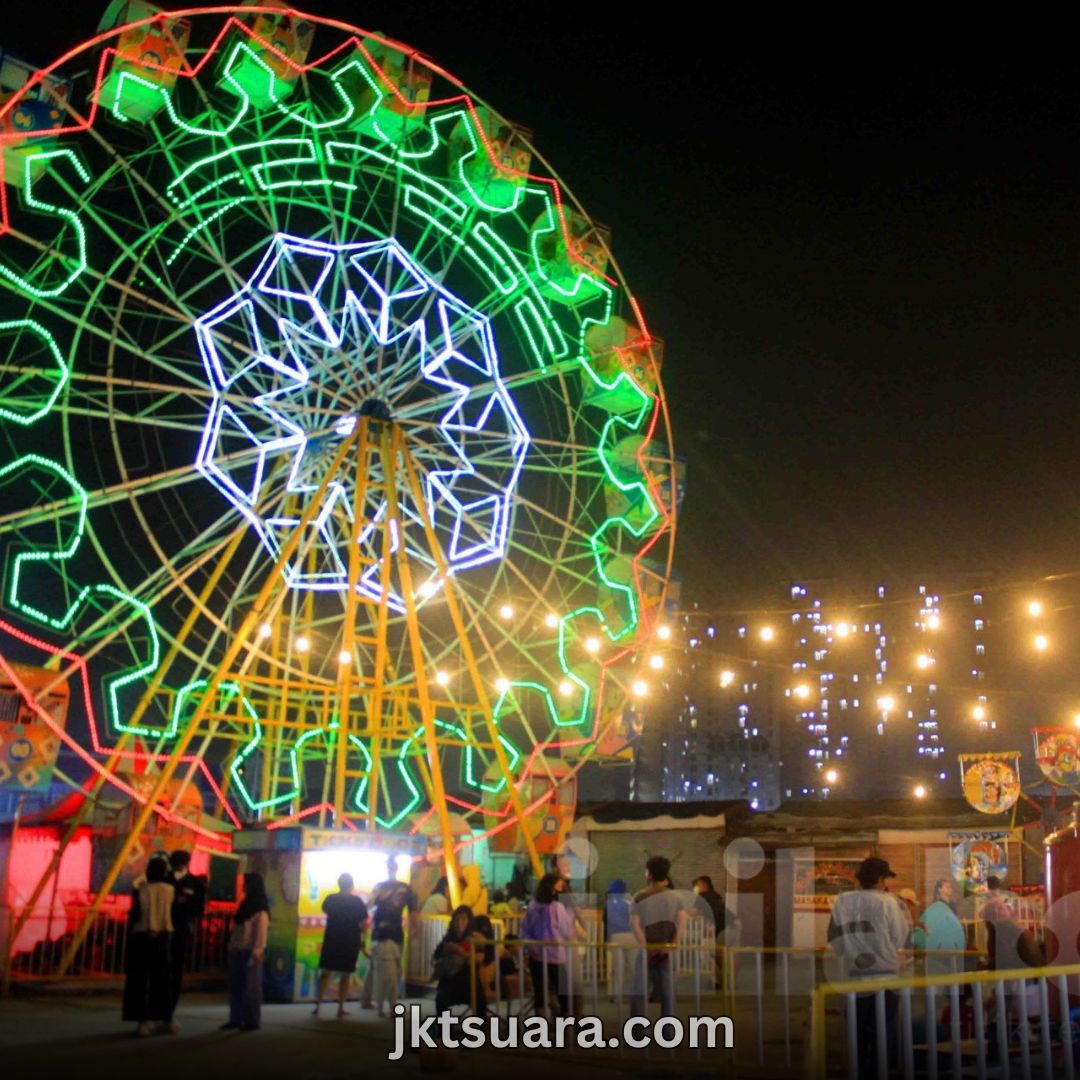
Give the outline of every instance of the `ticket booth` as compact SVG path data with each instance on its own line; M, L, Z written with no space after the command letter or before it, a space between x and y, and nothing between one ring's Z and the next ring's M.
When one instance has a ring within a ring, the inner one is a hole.
M413 862L423 858L428 844L425 837L293 826L244 831L234 836L234 852L244 857L244 871L263 874L270 903L270 925L264 965L264 999L271 1002L300 1002L316 998L319 956L326 919L322 911L323 900L337 889L337 879L342 872L353 875L356 894L368 901L375 885L387 878L387 858L393 854L397 859L399 880L410 881ZM367 959L360 955L356 975L361 980L365 974Z

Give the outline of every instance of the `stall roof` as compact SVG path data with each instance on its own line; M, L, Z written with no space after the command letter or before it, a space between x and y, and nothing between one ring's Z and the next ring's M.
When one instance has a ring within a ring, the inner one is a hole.
M733 813L748 812L746 803L740 800L722 801L654 802L605 801L578 803L576 818L578 822L588 822L598 827L638 826L644 828L724 827Z
M1042 820L1039 810L1023 800L1016 807L1015 821L1011 810L1001 814L984 814L975 810L963 797L951 798L933 798L917 804L910 799L797 801L786 802L774 811L763 811L742 815L729 815L727 832L731 835L757 836L790 834L792 838L809 834L842 836L883 830L898 831L938 830L951 831L982 831L1024 826Z

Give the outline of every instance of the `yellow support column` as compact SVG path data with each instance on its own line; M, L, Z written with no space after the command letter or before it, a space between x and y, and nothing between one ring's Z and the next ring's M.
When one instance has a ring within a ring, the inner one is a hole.
M280 555L209 682L191 720L172 751L148 797L137 815L125 840L62 957L57 974L62 977L69 969L107 895L118 878L179 764L241 651L245 648L252 631L260 620L274 590L299 546L303 535L318 512L331 482L357 439L355 431L344 440L327 472L302 515L296 528L283 545ZM249 650L243 669L247 668L254 659L254 651Z
M413 598L411 569L409 565L404 525L400 516L396 488L396 439L393 434L383 444L382 460L387 502L387 528L392 522L397 530L397 561L415 683L425 737L434 807L439 819L444 849L444 860L452 904L456 906L460 901L460 880L449 821L445 790L438 750L438 742L433 706L431 702L418 618Z
M339 664L338 725L335 749L334 798L334 827L342 827L345 811L345 790L351 716L351 704L354 670L357 606L357 589L360 573L359 534L363 527L369 472L368 466L370 421L366 415L357 420L357 441L352 524L350 531L350 539L344 619L342 630L342 655L348 654L348 661Z
M512 808L522 826L521 832L534 874L539 878L543 873L543 867L532 836L528 832L524 810L494 719L490 701L476 662L470 639L457 602L454 579L448 574L445 558L431 522L416 469L404 439L399 436L398 442L414 500L426 534L428 547L435 562L444 587L448 607L464 656L498 765L506 784Z

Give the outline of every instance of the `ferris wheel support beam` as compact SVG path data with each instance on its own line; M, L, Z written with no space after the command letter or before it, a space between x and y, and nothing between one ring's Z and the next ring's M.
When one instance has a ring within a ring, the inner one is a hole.
M524 809L494 718L489 696L481 676L456 596L457 580L448 573L446 560L431 520L421 483L404 437L395 429L393 441L403 460L407 479L417 511L423 525L429 550L444 586L447 605L466 663L480 709L500 771L506 784L508 795L515 815L522 824L521 832L534 874L539 878L543 873L542 864L534 840L527 827ZM447 812L441 802L438 807L441 816ZM410 604L407 584L404 590ZM398 552L404 551L404 544L400 544ZM450 841L447 835L443 842L449 845Z
M369 485L370 421L367 416L360 416L357 426L356 463L348 563L344 621L342 629L342 654L339 658L339 696L334 767L334 788L333 799L335 824L342 824L346 811L345 803L346 771L348 754L356 638L357 594L360 571L360 535L365 525L363 513Z
M380 603L376 617L376 649L374 663L374 683L372 692L368 697L367 727L371 731L370 746L371 764L368 791L368 828L374 830L377 814L378 786L382 771L380 731L384 708L383 691L387 662L388 604ZM382 527L380 577L380 596L389 597L392 550L391 536L388 523L384 522ZM380 458L384 460L389 452L386 444L388 433L385 425L380 428ZM430 788L430 781L425 778L425 784Z
M355 444L358 432L354 430L343 441L313 497L303 512L296 528L286 540L272 569L205 689L198 705L186 728L163 767L153 788L132 824L131 828L61 959L57 973L60 978L67 973L104 901L114 885L203 721L216 699L220 688L262 617L278 585L285 580L288 566L323 502L330 484ZM250 666L257 654L250 647L241 666L241 675ZM283 589L271 606L278 606L284 594Z
M438 814L444 849L444 862L452 907L460 904L461 884L449 818L449 813L439 754L433 704L431 700L418 616L414 601L411 570L404 530L397 497L396 458L399 447L408 454L395 429L388 433L381 433L380 451L387 504L385 527L387 533L394 527L398 538L396 553L416 692L420 709L431 782L431 797ZM388 598L384 593L380 605L386 607ZM424 505L422 491L417 506Z

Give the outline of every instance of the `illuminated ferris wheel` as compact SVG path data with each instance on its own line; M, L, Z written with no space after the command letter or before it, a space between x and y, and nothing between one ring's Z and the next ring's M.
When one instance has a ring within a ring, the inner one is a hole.
M520 127L504 119L413 50L379 36L268 4L162 13L139 2L113 3L98 35L43 71L26 70L2 112L4 218L0 246L0 545L4 551L0 670L40 706L43 692L19 674L30 668L56 671L72 697L64 738L103 779L126 787L137 763L158 763L144 813L159 812L185 783L236 826L315 816L343 827L431 831L452 852L455 816L537 854L536 830L523 826L585 759L623 756L633 732L634 659L659 614L669 573L677 481L659 372L661 353L609 255L608 236L569 195Z

